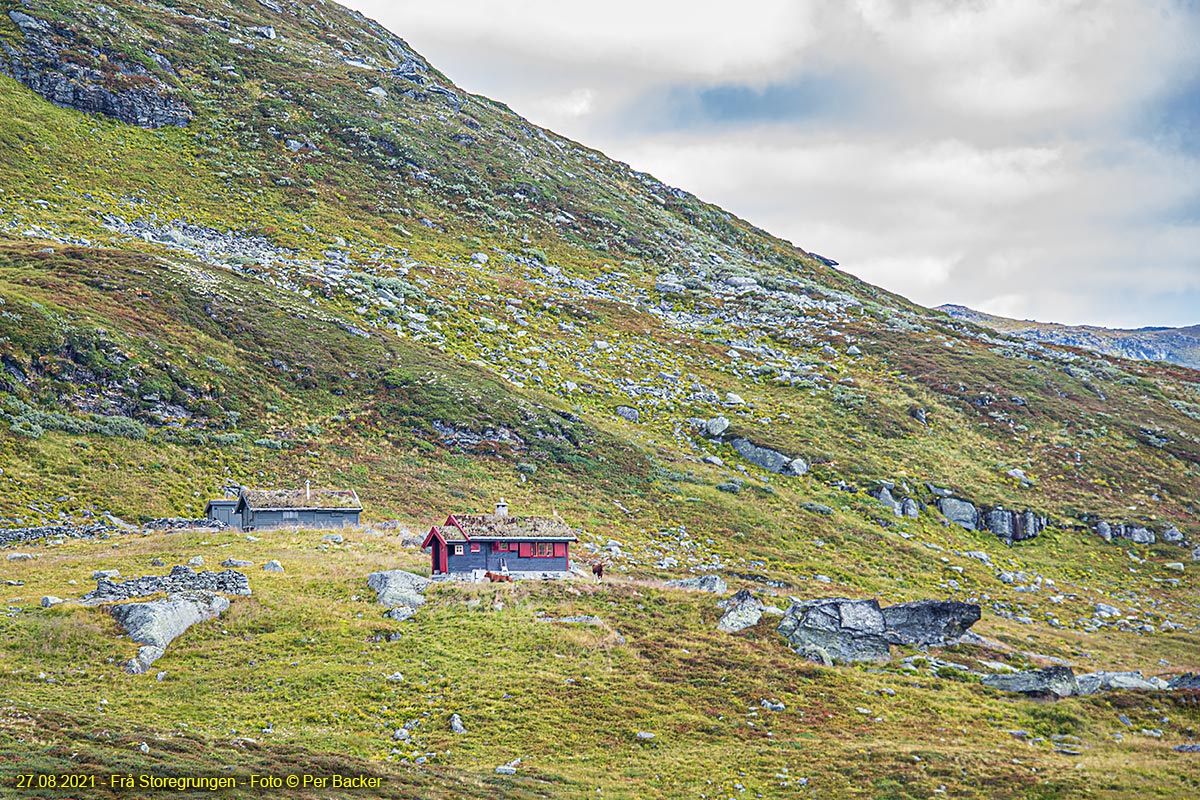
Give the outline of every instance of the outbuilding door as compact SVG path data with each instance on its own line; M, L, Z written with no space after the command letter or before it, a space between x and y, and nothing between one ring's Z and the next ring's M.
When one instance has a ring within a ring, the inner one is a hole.
M448 547L439 540L435 539L433 543L433 572L436 574L441 573L443 574L448 572L448 566L447 561Z

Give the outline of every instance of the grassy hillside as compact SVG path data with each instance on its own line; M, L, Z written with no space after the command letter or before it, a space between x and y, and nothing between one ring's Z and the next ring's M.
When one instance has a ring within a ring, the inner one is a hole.
M22 770L154 771L179 775L332 770L381 776L386 796L721 797L735 796L984 797L1194 797L1196 756L1170 749L1196 737L1193 695L1120 692L1044 705L995 692L933 657L989 672L988 662L1173 673L1200 669L1196 579L1189 547L1105 542L1091 531L1100 519L1200 537L1200 385L1193 370L1036 344L930 311L852 277L697 198L528 123L497 102L464 93L392 34L334 4L0 2L0 38L14 58L111 93L146 91L189 109L189 124L151 128L50 103L15 78L0 79L0 527L197 515L223 485L353 487L364 501L366 526L335 546L312 531L148 533L17 545L35 561L0 561L10 611L1 621L0 776L7 791ZM876 668L819 668L789 651L770 618L740 635L717 633L715 596L664 588L663 580L714 571L785 609L791 597L875 597L886 603L931 597L980 602L983 641ZM400 543L455 511L483 511L503 495L516 513L556 513L581 530L580 559L606 548L615 582L436 587L414 623L385 621L365 581L377 569L428 570L427 556ZM158 664L165 680L121 670L135 648L99 608L39 606L41 596L81 597L97 568L153 575L195 556L249 558L252 596L177 640ZM948 523L933 506L935 491L1050 517L1048 531L1016 546ZM806 475L773 474L735 451L736 436L808 462ZM927 506L917 519L899 518L867 493L884 481ZM704 435L697 423L722 415L731 423L723 440ZM598 616L597 626L538 621L538 616ZM411 743L393 738L396 727L419 720ZM1098 620L1096 603L1118 605L1120 619ZM449 714L461 714L469 733L450 733ZM276 557L286 573L263 573L257 565ZM515 777L493 770L522 757ZM344 796L303 788L291 796Z

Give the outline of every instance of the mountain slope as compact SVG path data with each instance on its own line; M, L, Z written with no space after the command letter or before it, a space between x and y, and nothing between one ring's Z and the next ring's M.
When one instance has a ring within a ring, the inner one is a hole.
M1195 795L1194 765L1169 747L1190 741L1200 717L1186 696L1125 693L1040 706L982 689L977 671L1068 662L1082 669L1200 670L1195 575L1183 543L1200 540L1200 389L1193 369L1081 354L956 321L865 283L689 194L528 123L499 103L465 93L394 35L335 4L33 1L1 3L0 97L0 527L197 515L225 483L288 487L308 481L356 488L370 526L334 544L309 531L163 533L16 544L39 559L1 562L13 612L0 623L7 670L0 682L0 737L19 762L0 762L6 781L27 761L61 772L75 751L103 770L277 769L346 758L387 777L392 794L678 797L747 790L793 796L805 783L825 795L1011 797L1129 795L1151 774L1166 796ZM979 601L983 641L916 656L916 669L819 668L787 650L771 618L735 637L716 632L715 598L664 588L661 580L712 571L782 607L795 595ZM383 620L364 581L377 568L428 569L427 556L402 543L454 511L483 510L504 495L516 513L557 513L581 529L581 557L611 560L613 585L438 586L413 624ZM120 671L131 645L96 608L38 605L41 595L80 596L95 568L136 576L197 556L284 562L283 576L249 570L253 591L216 624L189 630L162 659L163 685ZM937 507L948 493L985 512L977 526L1025 509L1050 523L1036 538L1014 543L951 523ZM1100 526L1154 532L1152 545L1100 538ZM1051 736L1079 736L1086 749L1071 755ZM1110 702L1134 722L1162 738L1126 731ZM881 487L919 512L898 517ZM469 734L450 733L449 714L462 714ZM1120 606L1118 618L1097 617L1097 603ZM493 769L523 757L517 777ZM544 620L597 617L594 626Z
M995 316L957 305L942 305L937 308L953 317L1017 336L1032 341L1055 344L1087 350L1105 355L1136 360L1165 361L1200 370L1200 325L1181 328L1146 328L1130 330L1021 321Z

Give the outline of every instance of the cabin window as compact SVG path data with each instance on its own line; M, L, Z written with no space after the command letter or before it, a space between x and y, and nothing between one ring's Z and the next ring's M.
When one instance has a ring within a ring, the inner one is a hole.
M454 545L454 555L459 556L464 554L464 545Z
M479 553L481 549L480 544L476 543L472 543L470 546L470 552L475 553Z
M282 518L285 520L299 520L299 513L296 511L282 511Z
M536 542L534 548L533 557L540 558L549 558L553 557L553 543L547 542Z
M493 552L502 552L508 550L507 543L499 542L494 542L492 545Z

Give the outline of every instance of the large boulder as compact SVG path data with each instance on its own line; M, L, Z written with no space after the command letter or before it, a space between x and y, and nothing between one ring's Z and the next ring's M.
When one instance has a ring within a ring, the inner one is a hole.
M1200 689L1200 675L1192 673L1185 673L1169 680L1169 688L1173 690L1178 689Z
M891 643L914 646L943 645L955 642L976 622L981 618L981 609L978 604L950 601L921 600L891 606L881 609L885 627L884 637Z
M832 598L797 602L790 607L777 627L794 651L811 660L826 664L861 661L885 662L890 659L890 646L884 635L886 629L882 612L876 600L852 600L840 598Z
M746 589L741 589L727 600L719 602L718 606L724 608L725 612L718 624L718 630L729 633L740 631L758 624L763 614L764 605Z
M1080 695L1090 695L1098 692L1121 689L1134 690L1157 690L1161 686L1146 679L1140 671L1128 671L1118 672L1098 671L1098 672L1079 675L1076 679Z
M772 472L784 474L803 474L807 469L807 465L800 459L786 455L773 449L757 445L745 438L736 438L730 441L731 446L744 458L748 461ZM792 466L797 460L801 461L801 465Z
M1072 670L1068 667L1055 666L1042 669L1008 674L997 674L985 675L981 680L982 684L999 690L1046 698L1059 698L1072 696L1080 694L1080 688Z
M166 647L176 638L194 624L216 618L230 606L229 600L215 593L200 591L174 594L163 600L122 604L111 607L108 611L120 625L125 628L132 640L142 645L137 656L126 665L129 672L139 674L145 672L151 664L163 655Z
M696 577L666 581L665 585L669 587L709 592L717 594L723 594L728 590L725 582L720 576L712 574Z
M937 501L938 508L946 518L964 528L971 530L977 530L979 521L979 512L972 503L953 497L943 497Z
M401 570L393 570L373 573L368 576L368 586L377 593L378 603L391 608L405 606L415 608L425 604L424 591L431 581L425 577Z

